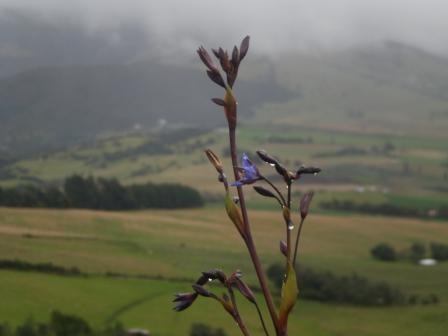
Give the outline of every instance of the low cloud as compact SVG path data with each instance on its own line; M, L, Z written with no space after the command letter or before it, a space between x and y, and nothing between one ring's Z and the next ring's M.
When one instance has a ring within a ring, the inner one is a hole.
M448 21L445 16L448 11L448 2L444 0L411 1L407 0L317 0L310 1L294 0L261 1L257 0L238 1L184 0L147 1L135 0L122 1L112 0L82 0L72 1L50 0L0 0L0 11L10 9L33 11L43 19L56 23L66 19L78 24L90 32L99 32L113 30L133 22L146 28L149 42L167 53L173 53L194 48L199 44L214 45L221 42L229 47L248 33L253 37L255 50L274 55L277 50L304 50L318 48L343 48L354 45L375 43L386 40L395 40L417 46L431 51L448 55Z

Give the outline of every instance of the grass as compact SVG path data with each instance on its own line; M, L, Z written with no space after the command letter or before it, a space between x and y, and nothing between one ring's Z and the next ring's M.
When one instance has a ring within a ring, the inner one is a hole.
M447 142L430 134L425 135L372 133L353 130L345 131L307 127L295 127L283 125L244 125L239 129L238 136L241 152L253 148L258 149L262 148L276 155L291 169L297 168L300 164L317 165L329 173L325 175L325 184L319 178L315 179L320 189L330 189L354 184L363 185L375 185L381 188L386 187L394 193L424 195L443 195L437 188L445 182L447 174L446 161ZM119 135L78 146L74 146L48 155L21 160L1 168L14 177L0 181L0 185L9 186L36 179L46 182L62 181L67 175L78 173L117 178L124 183L163 182L176 182L186 184L205 192L220 192L222 188L216 181L216 177L203 153L203 148L210 147L218 154L222 154L227 145L225 133L218 129L205 133L189 134L187 138L167 143L173 153L159 154L138 153L134 150L144 143L151 142L155 135ZM340 155L340 152L351 148L364 151L364 154L352 155ZM262 167L266 174L272 174L270 169ZM383 151L386 145L390 147L390 151ZM227 172L232 167L227 165Z
M230 335L240 335L232 321L215 301L199 299L191 308L181 314L171 311L172 294L180 290L189 290L189 286L182 282L94 277L90 278L73 278L41 274L6 271L0 271L0 292L2 299L0 310L0 317L12 325L22 323L24 318L31 316L38 321L47 321L53 308L64 312L84 317L96 328L114 321L120 321L129 327L141 327L150 330L153 335L187 335L192 322L200 322L223 328ZM433 336L444 335L447 325L447 312L437 306L426 306L391 308L383 309L325 305L308 301L299 300L296 310L292 314L290 326L292 334L321 335L411 335L417 336L425 333ZM261 335L261 331L257 326L257 317L252 307L239 296L238 301L250 327Z
M174 292L190 290L189 283L180 279L196 278L201 272L210 268L219 267L228 272L241 268L249 284L256 284L253 271L239 237L221 209L211 208L196 210L127 212L123 213L76 210L37 210L0 208L0 254L3 259L20 259L32 262L50 262L67 267L78 266L82 271L97 275L86 278L78 278L0 270L0 317L15 325L31 315L40 320L46 320L52 308L82 316L98 327L109 321L120 320L128 326L142 326L154 331L154 335L187 335L191 323L198 321L225 328L230 335L238 335L238 331L232 328L233 324L216 303L202 300L187 312L178 315L172 312L169 302ZM320 270L331 270L338 274L357 273L378 281L385 280L409 294L427 295L433 293L441 299L440 305L380 309L329 305L301 300L295 312L291 327L291 334L324 335L419 335L423 334L442 335L446 331L448 318L448 264L443 263L431 268L423 268L407 262L385 263L373 260L369 254L370 247L383 240L400 249L405 249L416 240L426 243L433 241L448 243L448 223L441 222L362 216L333 216L312 214L304 230L300 259L305 264ZM265 265L281 260L278 251L278 242L283 232L279 213L269 211L254 211L251 216L256 240ZM107 278L100 275L108 271L133 275L143 274L178 279L169 281L128 278ZM248 305L242 307L252 327L257 324L256 316Z

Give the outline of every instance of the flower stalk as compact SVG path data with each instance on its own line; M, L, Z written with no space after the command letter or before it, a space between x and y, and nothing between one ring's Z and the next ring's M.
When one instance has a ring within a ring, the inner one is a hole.
M261 150L256 152L261 160L273 167L283 180L287 189L286 196L280 190L270 179L262 175L257 167L250 159L245 152L239 165L236 136L237 120L237 101L232 90L237 78L240 64L247 54L249 46L249 35L243 39L239 48L234 47L231 54L221 48L211 50L219 62L220 70L206 49L201 46L197 51L200 58L206 67L206 73L211 80L225 90L223 98L213 98L212 101L223 108L228 127L230 154L233 170L234 183L229 183L225 174L221 159L210 149L205 150L206 155L218 174L218 179L223 184L225 192L225 207L228 216L235 226L246 246L257 276L258 280L272 323L276 336L288 336L288 318L297 300L298 290L295 268L298 247L302 228L310 206L313 195L310 191L301 198L299 209L301 219L294 245L292 243L292 232L294 228L291 212L293 182L300 179L302 175L307 174L315 175L320 172L320 168L302 166L294 173L282 165L278 159ZM277 311L268 283L252 234L243 187L259 181L264 181L270 189L256 185L253 189L261 196L275 199L280 205L286 230L286 241L280 240L280 250L285 258L285 271L282 289L280 306ZM265 335L269 336L260 308L251 290L241 279L241 275L239 271L233 273L228 278L221 270L213 270L203 273L193 286L194 293L178 293L173 301L177 303L174 310L181 311L190 307L199 296L213 299L221 303L226 312L230 314L237 324L243 335L249 336L250 333L238 309L235 294L235 288L239 291L245 299L254 304L260 319ZM218 281L226 288L227 293L219 296L209 291L204 287L211 281ZM236 187L239 203L235 203L232 196L232 187Z

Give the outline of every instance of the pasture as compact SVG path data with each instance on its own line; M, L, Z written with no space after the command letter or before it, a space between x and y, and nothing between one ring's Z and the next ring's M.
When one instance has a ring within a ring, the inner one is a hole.
M82 272L89 273L89 277L73 277L5 270L0 271L0 315L3 320L15 325L31 315L37 320L46 320L51 310L56 309L81 316L97 327L118 319L129 327L146 327L156 335L187 335L191 322L201 321L214 326L221 326L231 335L238 335L238 331L216 303L202 299L184 313L172 312L170 301L174 292L190 290L190 282L205 270L217 267L228 273L240 268L251 285L257 285L246 252L230 221L226 218L223 210L212 208L193 210L126 212L107 212L76 210L38 210L1 208L0 213L0 254L3 259L18 259L36 263L49 262L66 267L78 267ZM404 249L414 242L428 243L432 241L448 243L448 226L446 222L363 216L337 216L311 214L305 228L299 257L301 263L319 270L330 270L341 275L355 272L374 280L384 280L410 294L427 295L433 293L442 301L437 305L422 305L386 308L371 308L323 304L299 299L291 324L291 334L324 335L420 335L424 333L432 335L444 335L448 327L448 263L426 268L407 262L386 263L373 260L368 252L375 243L385 241L399 249ZM251 220L256 242L265 266L282 259L277 248L284 229L278 212L252 211ZM241 300L242 309L250 326L257 326L256 312ZM119 273L124 277L105 277L106 272ZM207 318L201 318L206 310Z

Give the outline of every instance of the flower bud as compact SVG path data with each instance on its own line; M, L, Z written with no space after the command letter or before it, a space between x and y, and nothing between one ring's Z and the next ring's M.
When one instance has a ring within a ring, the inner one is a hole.
M277 198L275 194L274 194L269 190L263 187L259 186L253 186L254 190L259 194L266 197Z
M240 46L240 50L239 61L241 62L246 55L248 51L249 47L250 36L246 36L242 41Z
M205 289L205 288L200 285L196 284L195 283L192 287L196 293L202 296L207 297L213 297L213 294Z
M287 246L285 242L281 240L280 241L279 245L281 253L286 257L287 255Z
M297 171L295 175L295 178L298 179L303 174L311 174L316 175L321 172L321 169L317 167L310 166L310 167L301 166Z
M278 160L277 160L273 157L269 155L266 151L262 150L258 150L257 152L256 150L257 155L259 156L261 160L269 164L274 165L278 164Z
M300 202L300 212L302 220L304 220L306 217L308 213L309 209L314 193L315 192L311 191L304 194Z
M212 164L220 175L220 176L223 175L223 165L219 157L210 149L206 149L205 152L207 156L207 157Z

